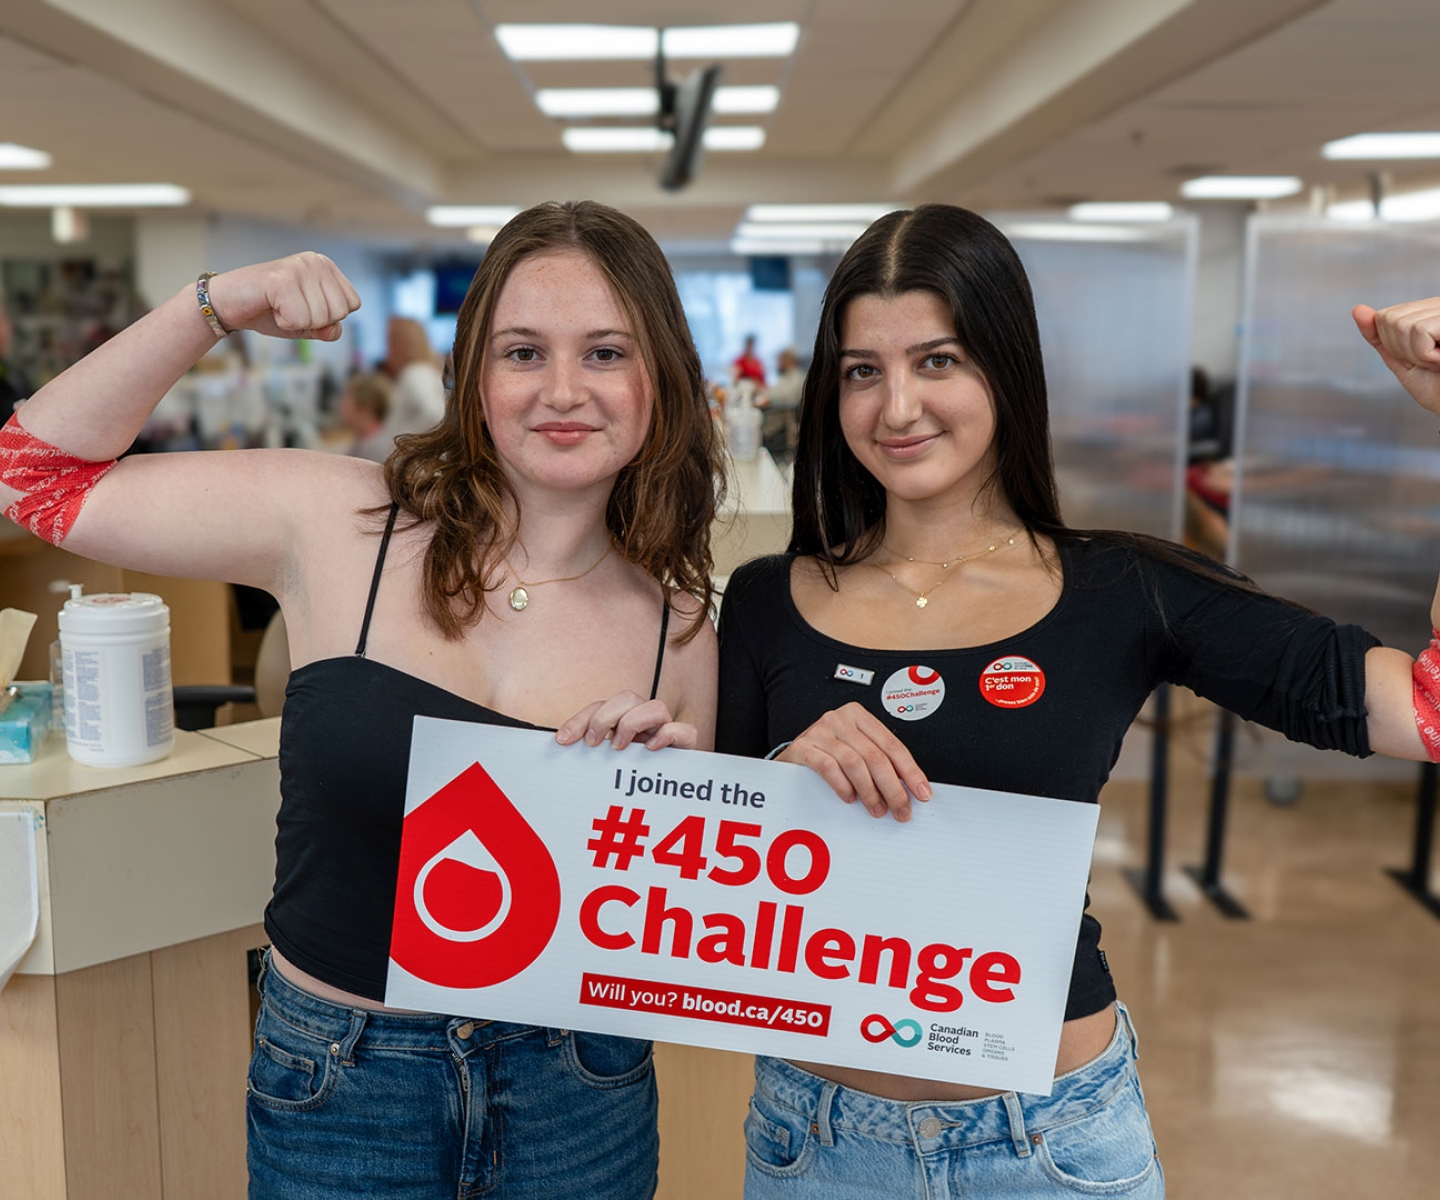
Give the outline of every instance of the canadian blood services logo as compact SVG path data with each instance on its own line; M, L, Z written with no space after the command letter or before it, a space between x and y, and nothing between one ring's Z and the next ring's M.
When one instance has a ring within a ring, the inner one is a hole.
M923 1030L918 1022L910 1018L905 1018L893 1023L882 1014L874 1013L863 1019L860 1025L860 1033L865 1040L872 1043L880 1043L888 1038L903 1048L912 1048L923 1039Z
M562 899L558 872L543 841L478 762L411 811L404 819L390 956L405 972L436 986L467 989L495 985L523 971L545 950L558 922Z

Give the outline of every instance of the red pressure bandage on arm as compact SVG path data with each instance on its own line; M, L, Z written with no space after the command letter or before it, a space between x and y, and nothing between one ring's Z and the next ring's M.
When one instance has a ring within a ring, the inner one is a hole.
M1413 702L1417 727L1431 761L1440 762L1440 631L1432 630L1431 645L1418 656L1413 668Z
M87 498L100 479L116 465L116 460L93 462L78 458L33 436L20 425L17 416L13 416L0 431L0 482L23 494L4 511L7 517L55 545L59 545L70 532Z

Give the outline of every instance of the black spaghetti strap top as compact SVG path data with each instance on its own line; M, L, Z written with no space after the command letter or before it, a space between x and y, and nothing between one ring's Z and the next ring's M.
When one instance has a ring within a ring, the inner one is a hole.
M413 718L418 715L528 729L541 728L464 698L437 685L363 656L398 506L392 505L381 540L355 655L317 660L298 668L290 675L280 734L281 805L277 819L275 888L263 920L269 940L294 966L329 985L383 1003ZM657 695L670 619L668 600L662 607L661 631L651 695Z

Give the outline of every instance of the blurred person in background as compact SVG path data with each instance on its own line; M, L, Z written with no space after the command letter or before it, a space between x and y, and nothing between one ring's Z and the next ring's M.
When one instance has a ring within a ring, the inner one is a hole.
M437 425L445 413L445 389L439 358L432 349L425 328L416 320L397 316L390 319L387 331L387 356L382 369L394 384L385 429L391 439L402 434L426 431Z
M352 375L346 384L339 403L339 414L344 425L355 436L349 454L375 462L384 462L394 448L394 439L384 428L391 404L391 385L386 377L378 372L363 372Z
M737 383L742 380L751 380L757 388L764 388L766 380L764 366L755 351L756 339L754 335L747 335L740 355L733 361L731 370L732 382Z
M4 305L0 302L0 424L8 420L17 406L27 398L31 390L28 381L11 360L14 330L9 314Z
M756 406L764 410L765 416L762 428L762 444L777 462L784 462L793 457L797 428L797 415L806 375L806 371L799 366L798 357L794 349L787 347L778 354L776 380L756 402Z

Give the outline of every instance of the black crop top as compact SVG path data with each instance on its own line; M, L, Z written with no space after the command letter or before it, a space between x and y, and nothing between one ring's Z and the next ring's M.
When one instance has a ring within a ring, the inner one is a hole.
M381 1003L385 990L413 717L418 715L527 729L539 727L481 705L403 671L363 657L369 626L397 510L393 506L381 542L355 655L314 661L291 672L280 731L281 804L277 819L275 888L263 920L268 937L288 961L329 985ZM662 608L660 639L651 696L657 694L668 629L669 603Z
M790 591L791 554L755 560L736 571L726 589L720 617L720 687L717 751L758 757L802 732L825 712L857 700L886 722L932 781L1094 803L1120 752L1122 739L1151 691L1161 680L1178 684L1295 740L1360 756L1370 754L1364 710L1364 655L1378 640L1357 626L1343 626L1267 595L1245 592L1098 537L1056 540L1065 581L1056 606L1032 628L989 645L954 650L878 651L848 645L820 634L799 615ZM1100 924L1087 913L1083 916L1065 1019L1098 1012L1115 999L1115 989L1099 946ZM934 706L920 719L896 712L908 703ZM895 676L900 677L887 707L882 694Z

